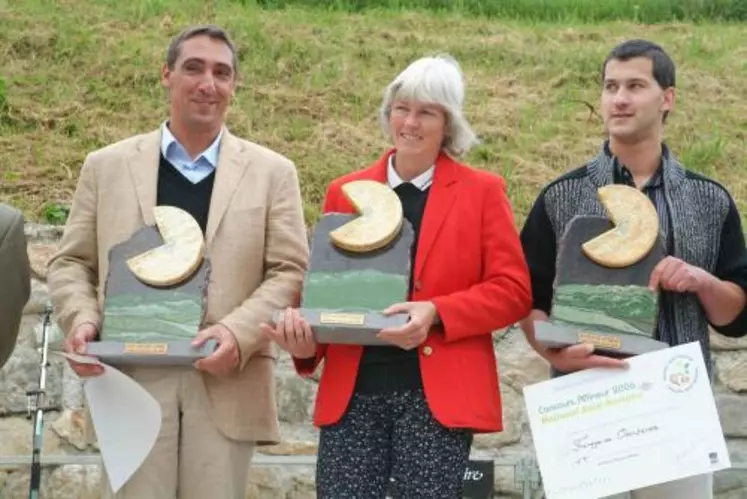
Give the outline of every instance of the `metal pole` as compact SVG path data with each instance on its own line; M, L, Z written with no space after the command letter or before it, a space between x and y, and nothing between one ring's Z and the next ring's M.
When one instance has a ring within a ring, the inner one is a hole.
M523 499L532 499L540 485L541 478L535 460L532 458L522 457L515 463L514 471L515 483L520 487L521 487Z
M29 499L37 499L39 495L41 475L41 455L43 434L44 416L44 410L46 402L46 393L45 393L48 362L49 328L51 321L52 308L50 303L46 303L42 329L42 339L40 368L39 385L37 389L28 390L26 394L28 398L28 414L33 413L33 439L29 495Z

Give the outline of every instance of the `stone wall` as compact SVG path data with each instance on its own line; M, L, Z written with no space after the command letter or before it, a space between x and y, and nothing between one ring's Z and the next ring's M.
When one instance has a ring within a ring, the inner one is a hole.
M60 235L60 228L28 225L29 252L34 270L32 298L27 305L16 349L0 375L0 457L27 455L31 452L32 422L26 416L26 389L36 386L39 372L39 345L42 315L47 298L44 267ZM500 465L496 467L495 487L496 497L525 497L517 483L513 468L506 464L533 457L531 438L522 398L522 387L547 378L547 365L527 345L520 331L512 328L494 335L494 344L498 356L504 407L505 432L478 436L473 447L473 458L494 458ZM52 357L47 381L48 407L44 439L44 453L48 455L96 454L97 450L93 430L86 425L80 381L59 358ZM724 432L728 437L732 461L736 466L747 461L747 340L733 340L713 334L717 373L715 390ZM316 452L317 432L310 423L316 386L315 381L304 380L295 375L288 357L282 356L277 367L278 402L284 441L281 445L259 449L263 455L282 456L312 455ZM299 499L314 497L314 467L301 465L287 466L264 465L251 467L247 498ZM42 480L42 497L62 499L96 498L101 471L97 465L65 465L45 468ZM0 468L0 498L9 499L27 498L29 477L28 466ZM722 499L747 498L747 470L732 469L716 476L717 498ZM53 339L59 340L59 330L53 328ZM539 491L531 497L542 497Z

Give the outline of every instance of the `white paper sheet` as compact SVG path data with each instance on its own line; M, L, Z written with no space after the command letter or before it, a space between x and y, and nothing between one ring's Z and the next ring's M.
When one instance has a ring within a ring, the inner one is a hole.
M103 365L104 371L102 375L86 379L83 386L106 472L113 491L117 492L140 466L154 445L161 426L161 412L159 403L141 386L122 372L92 357L65 353L58 354L80 363Z
M594 499L677 479L713 472L730 467L730 459L699 343L695 342L628 358L629 369L590 369L525 387L524 391L529 420L546 496L550 499Z

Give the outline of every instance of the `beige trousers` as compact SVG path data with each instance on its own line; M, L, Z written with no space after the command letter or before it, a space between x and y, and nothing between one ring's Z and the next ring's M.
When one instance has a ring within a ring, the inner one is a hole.
M643 488L617 495L606 497L602 499L713 499L713 474L705 474Z
M207 409L207 393L201 376L194 368L168 367L140 367L121 369L149 392L160 404L162 412L162 427L152 450L141 466L117 494L113 494L105 473L102 477L102 498L107 499L245 499L245 494L248 471L254 447L252 443L229 440L218 431L209 419Z

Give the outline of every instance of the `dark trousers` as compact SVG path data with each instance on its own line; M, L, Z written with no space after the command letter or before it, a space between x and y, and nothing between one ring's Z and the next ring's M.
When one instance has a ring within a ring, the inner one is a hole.
M430 498L457 499L461 497L463 476L468 463L472 439L472 433L463 429L453 430L444 427L432 417L422 390L382 394L355 394L347 413L339 423L321 429L316 478L318 499L381 499L388 496L397 499Z

